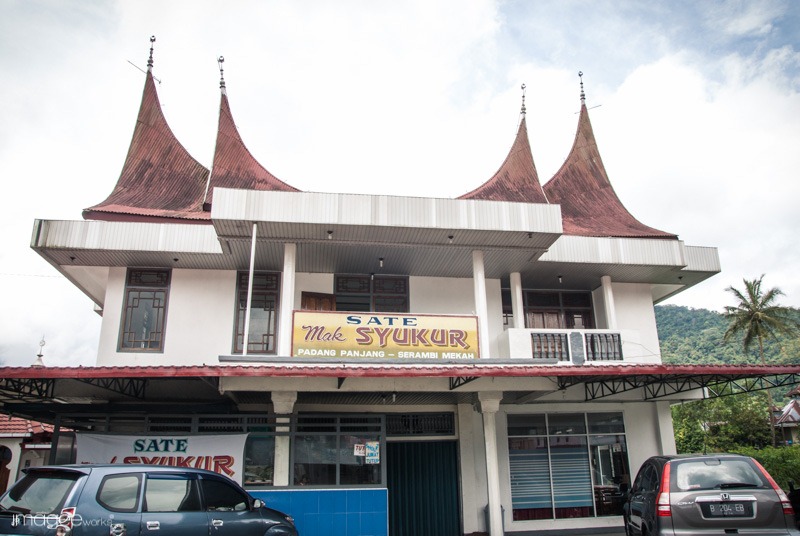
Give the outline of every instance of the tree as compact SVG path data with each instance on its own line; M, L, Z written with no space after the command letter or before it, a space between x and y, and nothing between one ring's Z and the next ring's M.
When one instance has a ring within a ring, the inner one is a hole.
M743 279L744 291L742 292L731 286L725 290L731 292L738 302L735 306L726 306L723 315L729 320L729 325L723 337L726 342L737 336L741 336L744 350L749 351L754 342L758 343L759 357L762 365L766 365L764 354L764 340L775 339L781 334L792 335L800 334L800 322L797 321L790 308L778 305L776 300L784 293L778 288L773 288L763 291L762 286L764 274L757 279L749 280ZM769 420L773 446L775 446L775 431L773 409L774 405L770 391L767 390Z

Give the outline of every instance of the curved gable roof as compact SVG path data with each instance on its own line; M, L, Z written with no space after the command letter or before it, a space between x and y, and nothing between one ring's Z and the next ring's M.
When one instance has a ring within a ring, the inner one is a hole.
M158 221L171 220L210 221L210 215L202 210L202 206L209 170L195 160L175 137L163 115L151 71L147 70L141 105L129 150L116 186L110 195L102 202L84 210L83 215L85 219L120 221Z
M547 198L539 182L538 176L531 152L527 131L525 115L523 115L518 130L516 138L505 160L498 171L485 183L471 192L462 195L457 199L473 199L533 203L548 203Z
M600 237L624 237L677 239L676 235L644 225L631 215L619 199L612 186L605 169L596 143L586 106L582 101L578 127L573 146L564 163L552 179L545 184L543 188L548 200L552 203L561 205L564 234L569 235Z
M256 190L291 191L295 192L299 190L281 181L264 168L252 155L243 142L233 120L226 92L223 90L221 97L216 145L210 181L205 203L206 210L210 210L210 206L213 200L214 188L219 187Z

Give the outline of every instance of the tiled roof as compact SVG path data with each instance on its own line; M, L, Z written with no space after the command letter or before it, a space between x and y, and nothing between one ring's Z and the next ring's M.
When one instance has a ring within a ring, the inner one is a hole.
M577 132L573 146L565 162L552 179L545 184L543 188L549 202L561 205L564 234L581 236L608 237L661 238L676 239L676 235L658 230L643 224L633 217L623 205L614 190L605 170L594 136L586 105L582 104Z
M45 432L52 432L53 429L51 425L25 419L0 415L0 435L26 437Z
M148 69L140 108L129 151L115 188L105 201L84 210L84 218L117 221L154 221L175 220L210 221L210 214L202 211L202 206L209 170L197 162L178 141L168 125L161 109L152 74Z
M540 184L531 151L528 137L525 116L523 115L518 130L516 138L504 162L492 178L476 189L457 198L460 199L474 199L534 203L548 203Z
M227 95L223 92L221 98L216 145L209 189L206 199L206 208L212 203L214 188L219 187L255 190L300 191L275 177L260 164L254 158L243 142L233 120Z
M781 415L776 419L776 424L796 424L800 423L800 402L796 399L792 399L783 409Z

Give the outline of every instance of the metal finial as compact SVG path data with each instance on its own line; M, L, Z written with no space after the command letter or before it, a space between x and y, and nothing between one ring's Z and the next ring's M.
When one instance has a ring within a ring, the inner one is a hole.
M149 57L147 64L147 68L148 72L152 71L153 63L153 45L156 40L156 38L154 35L150 37L150 44L151 42Z
M580 95L581 103L585 105L585 96L584 87L582 79L583 74L580 70L578 74L579 75L580 81L580 86L581 90Z
M224 74L223 64L224 62L224 58L223 56L219 56L218 60L218 64L220 72L220 89L224 92L225 92L226 84L225 85Z
M522 99L521 114L524 115L526 114L525 97L526 84L525 86L524 82L521 86L522 94Z
M39 342L40 350L36 357L37 357L35 361L33 362L31 366L36 367L40 367L44 366L43 359L42 361L43 353L43 347L44 347L46 343L45 342L44 335L43 334L41 341Z

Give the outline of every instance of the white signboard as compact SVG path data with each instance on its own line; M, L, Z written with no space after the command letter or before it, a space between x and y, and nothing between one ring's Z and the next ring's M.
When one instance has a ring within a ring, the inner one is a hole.
M76 435L77 445L77 464L101 463L132 464L143 464L206 469L228 476L241 484L242 480L244 450L247 434L216 435L105 435L80 433Z

